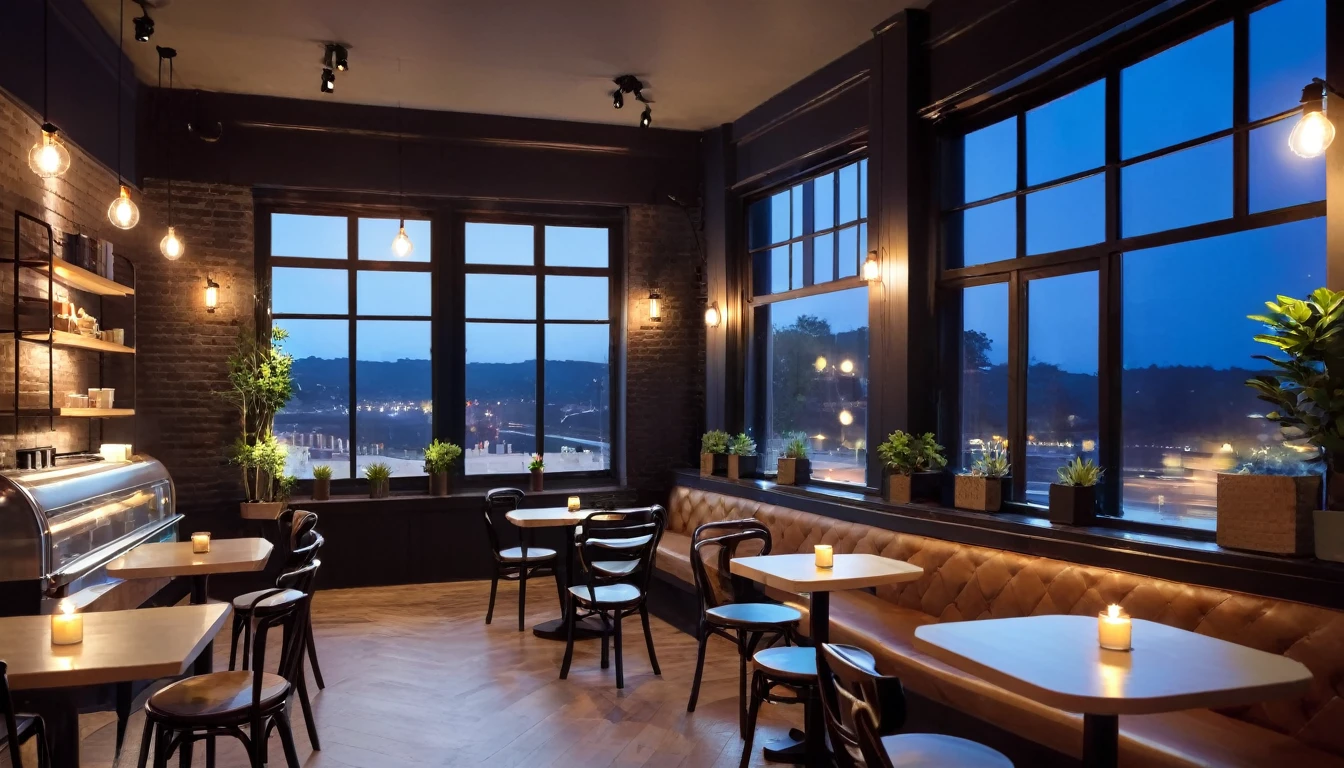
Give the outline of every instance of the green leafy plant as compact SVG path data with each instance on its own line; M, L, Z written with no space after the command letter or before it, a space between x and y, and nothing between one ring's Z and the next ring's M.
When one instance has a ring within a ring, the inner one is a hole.
M1011 469L1006 446L1001 440L993 439L985 446L980 454L974 461L968 475L997 479L1007 477Z
M794 433L786 445L784 454L784 458L795 459L806 459L808 456L808 450L805 433Z
M391 467L387 464L383 462L374 462L364 466L364 474L366 478L372 484L380 484L389 480L393 473Z
M229 388L218 393L238 410L240 434L231 451L230 460L242 468L243 491L250 502L276 501L283 473L285 453L272 434L275 415L292 397L296 387L292 373L293 358L283 351L283 341L289 336L284 329L276 325L267 339L260 339L246 330L241 333L237 346L227 363Z
M702 437L702 441L701 454L727 454L731 437L728 433L722 430L713 430L705 433Z
M542 454L538 453L534 453L532 456L528 466L529 471L544 471L544 462Z
M253 444L248 444L240 437L235 443L232 449L230 460L242 468L244 488L250 502L261 503L283 501L279 496L281 483L286 465L286 452L273 435L267 434Z
M1059 484L1066 486L1096 486L1105 471L1089 459L1085 460L1080 457L1076 458L1057 470Z
M298 482L298 477L291 475L282 475L277 483L276 501L287 502L291 499Z
M757 451L756 442L745 433L741 433L731 439L727 448L728 453L740 456L746 456L755 455Z
M437 474L449 471L453 465L462 454L462 448L454 443L441 441L435 439L424 449L425 461L425 472L432 474Z
M1298 476L1315 474L1319 471L1309 464L1320 454L1318 450L1303 452L1284 446L1266 446L1254 449L1246 457L1240 457L1234 473L1241 474L1271 475L1284 476Z
M886 466L899 474L908 475L916 472L933 471L946 466L946 460L942 453L943 447L937 443L934 434L912 435L897 429L877 449L879 457Z
M312 473L315 480L329 480L332 476L332 468L327 465L314 465L312 469Z

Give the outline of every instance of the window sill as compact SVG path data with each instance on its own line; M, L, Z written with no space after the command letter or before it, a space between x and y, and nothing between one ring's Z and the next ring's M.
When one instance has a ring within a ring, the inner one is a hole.
M501 485L453 489L447 496L436 496L418 491L393 491L385 498L370 498L367 493L333 493L329 499L317 500L307 497L295 497L291 502L295 507L319 509L324 508L362 506L367 504L388 505L422 506L433 503L445 504L457 508L466 506L458 502L469 501L480 502L488 491ZM634 491L618 485L609 484L560 483L537 493L528 492L527 497L531 502L526 505L531 507L554 506L564 506L569 495L577 495L581 497L593 495L622 497L627 495L633 497Z

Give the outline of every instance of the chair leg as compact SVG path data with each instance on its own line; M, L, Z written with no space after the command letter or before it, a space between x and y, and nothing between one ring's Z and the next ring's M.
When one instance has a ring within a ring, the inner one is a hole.
M519 592L518 615L518 631L523 632L525 628L525 623L526 583L528 575L527 559L528 547L527 536L525 530L520 529L520 544L522 560L519 567Z
M239 640L245 621L243 612L235 612L233 617L231 635L230 650L229 671L236 671L236 665Z
M662 676L655 652L647 606L646 603L641 602L639 609L649 660L653 671L655 675Z
M574 597L569 599L570 604L569 610L565 611L566 637L566 648L562 663L560 674L560 679L566 679L569 672L573 654L574 642L574 636L576 616L578 606L574 602Z
M307 653L313 674L319 690L325 689L325 685L319 663L317 655L310 617L309 617L306 637Z
M499 574L497 569L496 572L492 575L489 602L485 622L488 626L491 622L495 605Z
M154 764L155 768L168 768L167 761L170 744L170 737L169 730L165 727L161 726L156 729L154 741L154 749L155 753Z
M751 698L747 718L746 730L743 735L744 743L740 764L740 768L747 768L750 762L754 737L754 731L763 696L762 686L764 681L761 671L756 671L753 675L751 687Z
M748 656L747 643L747 638L745 630L739 629L737 633L737 642L739 658L739 728L742 739L748 738L748 726L747 726L749 703L747 696L747 660Z
M252 628L250 616L245 618L244 623L242 651L242 660L241 669L246 670L250 669L250 652L252 644L251 638L252 636Z
M298 690L301 705L312 749L316 751L320 751L321 747L317 729L312 710L306 686L306 680L300 675Z
M613 610L613 635L615 662L617 689L624 689L623 673L622 640L621 625L622 611L619 609Z
M154 725L148 715L145 720L140 748L139 757L137 763L137 768L147 768L149 757L149 753L154 734Z
M688 712L694 712L698 699L705 657L708 634L707 626L702 618L697 627L697 638L698 642L697 661L692 686L690 698L687 709Z
M193 741L184 737L179 747L179 768L191 768L193 756Z
M598 615L600 616L603 627L602 637L600 665L602 669L608 669L610 665L609 658L609 647L611 632L611 626L604 611L598 610Z
M300 765L289 720L286 712L282 711L275 716L276 728L280 736L288 768L300 768Z

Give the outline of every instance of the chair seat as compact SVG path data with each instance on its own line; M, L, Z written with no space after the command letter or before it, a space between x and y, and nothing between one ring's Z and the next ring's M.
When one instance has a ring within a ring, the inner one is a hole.
M611 538L594 538L588 539L587 543L591 546L609 549L634 549L642 547L651 541L653 535L644 535L642 536Z
M556 558L556 550L540 547L528 547L527 556L524 560L521 547L513 547L502 550L498 553L500 558L507 562L534 562L543 561Z
M260 607L268 607L289 601L297 594L297 590L283 590L272 588L246 593L235 597L231 603L236 612L247 612L251 610L256 602L261 598Z
M637 602L642 596L637 586L621 583L594 587L590 596L589 587L580 585L569 587L569 592L582 603L596 605L622 605Z
M253 672L244 670L212 673L190 677L172 684L154 693L148 701L148 707L160 715L188 719L246 717L252 701ZM261 703L263 707L275 704L290 692L290 684L286 679L278 675L263 672Z
M760 626L773 626L782 627L798 622L801 618L801 612L792 607L770 603L735 603L708 609L704 612L711 623L721 626L733 627Z
M596 561L591 564L592 569L608 577L620 577L627 576L635 571L640 564L640 560L617 560L613 561Z
M912 733L887 736L882 738L882 743L894 768L1013 768L1013 763L1000 752L975 742L960 738L937 734Z
M815 681L817 677L816 657L817 653L816 648L791 646L769 648L758 651L753 657L753 662L756 667L774 678L799 682ZM853 654L855 663L865 664L871 668L876 664L873 657L865 651Z

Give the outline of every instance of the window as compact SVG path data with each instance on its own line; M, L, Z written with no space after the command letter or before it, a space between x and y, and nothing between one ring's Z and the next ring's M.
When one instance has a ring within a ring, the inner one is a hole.
M748 243L753 272L753 291L756 296L782 293L857 276L866 251L867 235L867 160L861 160L762 199L751 205L748 214Z
M944 137L940 289L945 319L960 335L960 365L955 407L959 465L966 466L981 442L998 434L1008 441L1014 477L1011 500L1019 511L1040 513L1056 468L1077 455L1103 463L1102 512L1135 523L1213 530L1217 472L1232 467L1238 455L1279 442L1278 428L1257 417L1264 409L1243 382L1266 366L1250 357L1269 349L1252 341L1257 326L1245 318L1278 293L1301 296L1326 283L1324 161L1299 159L1286 147L1302 87L1325 68L1325 0L1281 0L1223 20L1140 58L1115 62L1104 75L1008 117L1000 113Z

